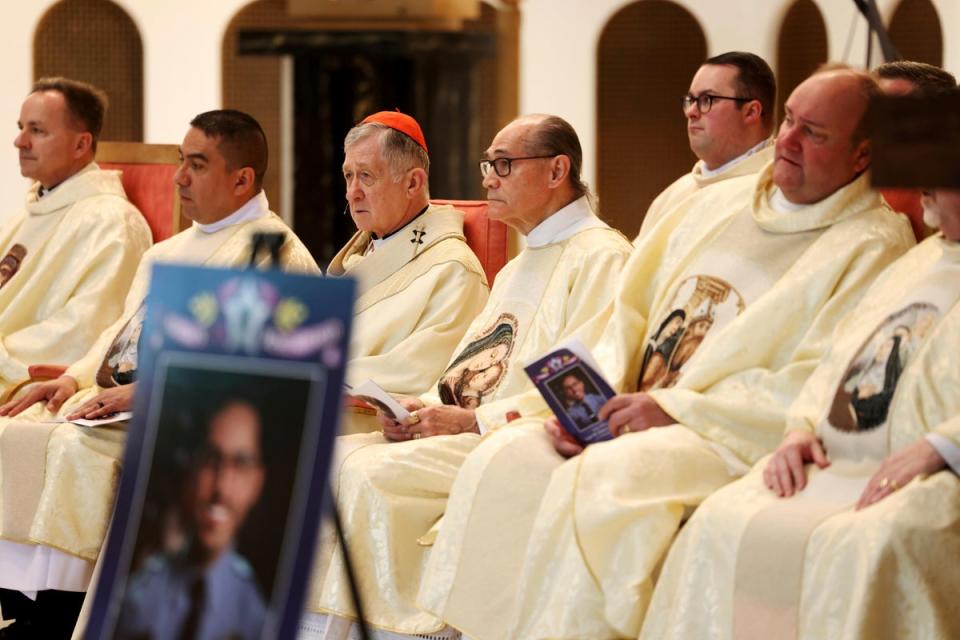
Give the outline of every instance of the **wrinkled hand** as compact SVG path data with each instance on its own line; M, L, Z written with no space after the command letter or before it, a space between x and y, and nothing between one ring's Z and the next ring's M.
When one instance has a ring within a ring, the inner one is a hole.
M75 409L67 416L67 420L84 419L95 419L102 418L119 412L132 410L136 383L132 383L106 389Z
M792 431L785 438L772 455L763 473L764 483L774 493L780 497L789 497L804 489L807 483L806 464L812 462L820 468L825 468L830 465L822 444L815 434L808 431Z
M676 424L675 420L664 411L649 394L642 392L618 394L606 402L600 409L598 416L601 420L607 420L611 434L615 437L631 432L643 431L649 428Z
M46 402L46 410L56 413L64 402L78 391L78 383L74 378L64 375L55 379L35 384L29 387L27 392L19 398L10 401L0 406L0 416L12 417L19 414L37 402Z
M551 417L544 422L544 427L556 451L561 455L568 458L578 455L583 451L584 447L573 438L560 424L556 417Z
M395 441L404 441L410 439L410 435L407 428L407 424L396 421L379 411L377 417L384 435L388 440ZM397 402L411 413L420 409L425 405L418 399L413 397L405 396L396 398Z
M922 438L905 449L886 458L879 469L871 478L857 502L856 509L858 510L880 501L907 484L915 477L922 474L932 474L945 468L947 462L927 440Z
M454 435L462 433L479 433L477 422L474 410L451 405L438 405L422 408L416 411L417 421L408 421L407 430L411 439L441 435Z

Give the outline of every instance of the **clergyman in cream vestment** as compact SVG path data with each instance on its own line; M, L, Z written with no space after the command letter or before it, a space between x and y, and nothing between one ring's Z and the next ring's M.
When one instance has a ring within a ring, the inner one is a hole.
M51 589L84 591L109 523L126 433L126 423L116 423L91 429L68 423L39 423L54 417L40 402L15 418L0 418L0 587L30 592ZM77 380L80 390L61 407L58 415L65 416L109 386L117 386L119 374L131 374L124 362L136 369L135 347L143 317L143 302L148 291L151 266L159 261L223 267L244 267L249 261L253 233L285 233L287 238L280 252L280 266L287 271L319 274L319 269L307 249L275 213L270 212L262 191L239 210L212 226L215 230L206 231L198 224L155 246L144 255L127 296L121 317L104 332L86 355L70 366L65 373ZM65 570L45 572L32 569L57 562ZM133 357L114 361L112 355L131 352Z
M36 181L27 193L25 209L0 228L0 395L28 377L27 367L36 364L70 364L84 355L103 330L116 320L122 309L123 300L140 259L151 243L150 230L139 211L127 200L118 171L104 171L92 163L40 197L41 185Z
M927 239L886 270L854 311L835 327L830 353L812 375L787 414L786 429L813 431L824 444L831 465L823 469L808 464L809 484L792 498L779 498L763 484L764 458L746 477L717 492L700 506L673 546L657 586L643 630L644 639L799 638L960 638L960 571L953 560L960 556L960 484L955 467L917 478L888 497L859 511L852 507L884 458L925 437L940 437L960 447L960 365L956 360L960 339L960 246L939 235Z
M594 216L584 196L556 212L527 234L526 246L498 275L485 308L474 320L433 390L420 398L428 405L443 403L476 409L479 424L489 426L506 421L505 414L513 408L511 397L531 387L522 366L568 336L608 303L631 246L624 237ZM482 439L477 433L461 433L388 444L380 433L342 437L332 474L368 622L379 628L407 633L427 633L441 629L443 622L418 610L414 602L427 549L417 542L443 514L449 489L464 458ZM322 540L307 610L355 617L340 556L332 540Z
M677 424L624 434L612 441L589 445L583 453L567 461L556 453L539 420L527 420L492 435L473 452L459 474L417 598L419 605L474 638L605 638L638 634L657 566L686 512L777 445L784 412L822 355L835 321L853 306L877 273L914 243L906 220L886 208L863 175L816 203L789 212L778 201L771 164L757 177L734 178L712 188L711 198L694 210L673 212L659 222L637 246L622 277L610 322L593 351L613 387L623 392L646 391Z
M370 233L358 231L332 261L327 270L327 276L349 276L357 279L357 299L355 305L350 360L347 367L347 383L355 386L371 379L391 394L418 395L426 390L425 385L439 376L453 349L486 301L488 293L485 276L477 258L466 243L463 233L463 213L447 205L431 205L425 212L377 244L372 254L368 250L372 241ZM348 412L343 431L371 431L379 428L374 417Z

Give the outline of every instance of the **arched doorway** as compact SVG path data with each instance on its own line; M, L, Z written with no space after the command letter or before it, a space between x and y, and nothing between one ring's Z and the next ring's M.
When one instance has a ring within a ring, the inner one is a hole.
M939 16L931 0L902 0L892 15L888 29L891 39L904 59L942 66L943 60L943 36Z
M822 15L813 0L796 0L788 9L782 22L778 39L776 72L778 84L778 122L783 116L783 106L790 93L820 65L828 60L828 49L826 28Z
M33 45L34 59L33 75L35 79L48 76L63 76L93 84L106 92L110 101L101 138L112 141L143 141L143 55L140 34L134 22L122 8L109 0L62 0L51 7L41 19L35 32Z
M691 168L696 159L689 149L680 102L694 73L707 56L706 40L698 22L689 12L675 3L662 0L642 0L625 6L608 21L600 35L597 58L597 189L602 217L631 238L638 232L647 208L659 192Z

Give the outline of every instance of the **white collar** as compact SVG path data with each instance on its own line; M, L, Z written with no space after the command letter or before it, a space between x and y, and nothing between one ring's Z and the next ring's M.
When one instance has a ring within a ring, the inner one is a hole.
M585 229L608 226L594 214L589 205L586 197L584 196L567 205L549 216L526 235L526 245L531 248L536 248L562 241Z
M760 151L766 147L770 143L770 139L765 139L742 154L715 169L708 169L705 164L702 164L700 169L702 177L709 178L721 173L732 167L734 165Z
M211 234L233 225L270 215L269 204L265 193L262 189L258 194L249 200L237 210L224 218L215 222L208 224L202 224L194 221L194 225L201 231L205 233Z
M769 202L771 208L778 213L790 213L798 211L807 206L806 204L798 204L788 200L779 187L774 187L773 191L771 194Z

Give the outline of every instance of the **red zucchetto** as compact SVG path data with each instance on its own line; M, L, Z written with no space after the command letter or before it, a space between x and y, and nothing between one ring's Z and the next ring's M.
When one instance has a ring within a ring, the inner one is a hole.
M365 118L360 124L375 122L381 124L404 134L414 141L428 153L427 147L423 133L417 121L412 117L398 111L383 111L375 113Z

